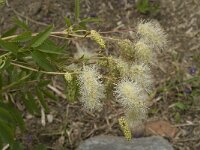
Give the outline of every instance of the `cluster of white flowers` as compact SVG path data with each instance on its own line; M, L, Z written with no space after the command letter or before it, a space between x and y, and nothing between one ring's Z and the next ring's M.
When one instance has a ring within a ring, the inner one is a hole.
M147 116L147 103L148 95L151 91L153 82L152 76L149 65L151 65L155 58L155 50L159 48L164 48L166 44L166 36L162 29L157 22L150 21L146 22L143 21L138 24L137 29L137 34L139 38L135 43L133 47L129 44L133 42L129 42L125 41L120 43L120 51L124 51L124 53L131 54L127 52L127 48L135 56L129 56L129 58L134 58L134 60L127 59L127 56L117 59L116 64L118 70L119 70L122 80L116 85L115 89L115 93L117 101L125 108L125 117L129 125L133 127L140 124ZM134 50L131 48L134 47Z
M123 80L119 82L115 88L115 92L117 100L121 105L125 107L125 109L136 109L140 103L140 102L144 102L146 99L146 95L144 95L141 87L139 87L137 83L128 79L123 79Z
M138 62L151 63L153 60L154 53L152 52L152 48L146 44L144 40L139 40L135 45L135 57Z
M149 67L154 60L155 54L155 50L160 49L165 47L166 43L166 36L160 25L156 22L151 21L147 22L143 21L138 24L137 28L137 33L138 37L137 41L133 42L127 39L115 42L120 50L120 55L118 58L110 56L107 59L109 65L105 67L107 67L112 71L118 72L110 75L116 78L121 80L117 83L111 83L115 85L114 92L117 102L123 106L125 110L125 114L124 119L120 119L119 121L128 139L132 138L131 137L128 126L134 127L140 124L147 116L148 105L147 100L152 88L153 81L151 72ZM86 66L84 65L78 77L80 88L80 93L81 95L80 100L83 104L86 109L92 110L99 110L102 108L102 104L101 100L105 97L105 88L101 80L101 76L98 72L96 66ZM103 48L105 48L105 42L98 32L92 29L91 34L91 38ZM65 76L66 80L70 80L70 74L66 73Z
M131 65L129 73L129 79L130 77L133 81L137 82L137 84L141 86L145 91L149 93L151 91L153 82L153 78L149 67L146 64L142 63L138 63L140 64L135 64Z

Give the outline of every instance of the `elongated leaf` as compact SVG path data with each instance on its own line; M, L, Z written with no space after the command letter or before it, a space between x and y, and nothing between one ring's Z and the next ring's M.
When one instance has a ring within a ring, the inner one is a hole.
M12 144L14 140L14 133L13 129L12 129L8 126L2 121L0 119L0 140L1 138L3 142L6 143Z
M17 27L18 26L15 26L13 27L4 33L2 34L1 38L6 37L13 35L14 35L15 31L16 33Z
M75 20L78 20L80 15L80 0L75 0Z
M182 110L187 110L188 108L189 107L185 104L181 102L176 102L175 105L176 107Z
M21 84L24 84L26 80L30 77L31 73L27 75L18 80L7 85L2 88L0 92L5 91L11 88L13 88Z
M38 84L38 85L40 88L48 85L51 81L49 80L41 80Z
M36 88L36 92L38 99L43 107L44 107L45 111L49 112L49 109L47 104L44 98L44 94L42 92L40 88Z
M51 99L57 101L57 97L52 93L50 92L46 89L44 90L42 90L45 95L46 96Z
M11 127L15 127L16 125L14 120L10 113L5 109L2 107L0 107L0 120L2 121L7 125Z
M28 41L32 38L31 34L32 36L31 32L27 31L29 32L25 32L19 35L11 41L15 42L24 42Z
M14 21L17 26L27 31L31 31L27 24L22 21L21 22L18 18L14 18Z
M25 130L25 126L24 121L22 117L22 114L15 108L14 108L13 104L9 103L8 104L0 103L0 107L2 107L10 111L8 112L10 113L17 124L17 126L18 124L20 128L23 132Z
M70 19L66 17L64 17L65 21L65 22L69 28L71 25L72 25Z
M19 48L17 44L12 42L5 41L1 39L0 40L0 47L2 47L2 48L15 54L17 53Z
M49 36L51 33L53 29L53 26L48 26L50 27L47 27L44 31L39 33L38 35L34 37L32 42L31 47L37 47L41 45Z
M25 106L29 113L33 114L33 116L35 112L34 111L34 110L31 105L31 102L32 98L31 100L26 98L26 97L23 93L19 94L22 95L22 98L21 98Z
M31 54L34 61L36 63L42 68L48 71L53 71L54 69L52 65L50 63L46 58L46 57L43 53L36 50L31 53L33 54Z
M15 142L11 145L10 146L10 150L24 150L24 149L23 145L19 142Z
M37 48L38 50L46 53L59 54L64 54L62 53L64 49L57 46L56 46L55 42L54 44L51 40L46 40L44 43Z
M25 124L23 119L22 116L21 112L19 112L16 108L12 107L11 109L10 107L11 111L10 111L17 124L22 131L26 130L25 129Z
M29 92L27 93L27 97L26 101L27 99L29 103L33 112L34 113L39 114L39 109L37 103L36 105L36 101L32 94Z

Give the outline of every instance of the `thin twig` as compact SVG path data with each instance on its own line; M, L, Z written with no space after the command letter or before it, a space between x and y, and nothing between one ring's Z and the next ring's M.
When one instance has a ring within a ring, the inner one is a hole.
M64 99L66 99L66 95L64 94L56 88L50 85L47 86L47 87L57 94L59 96Z
M117 32L121 33L126 32L131 32L129 31L136 32L132 29L126 29L122 30L116 30L110 31L106 31L98 32L102 34L113 33L117 33Z

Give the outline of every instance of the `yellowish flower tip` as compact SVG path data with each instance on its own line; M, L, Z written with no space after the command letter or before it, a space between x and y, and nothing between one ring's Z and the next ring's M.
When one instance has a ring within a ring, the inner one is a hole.
M121 130L122 130L125 137L128 141L130 141L132 137L131 131L125 118L123 117L122 117L118 119L119 124L121 128Z
M139 62L151 63L153 60L153 52L151 48L142 40L139 40L135 45L135 52L136 58L138 61Z
M126 114L126 119L129 126L133 128L141 124L147 117L148 108L146 104L146 102L143 102L141 101L137 103L137 107L133 108L135 109L130 109L126 111L125 116Z
M126 40L122 40L118 42L119 47L122 54L123 55L128 57L129 58L133 58L134 56L134 50L133 43L128 39L124 39Z
M138 107L138 103L145 101L147 98L146 94L143 91L141 87L137 85L137 83L132 81L128 79L123 79L123 80L119 82L115 88L115 89L114 93L116 94L116 98L117 100L124 108L129 109L136 109Z
M101 36L97 31L93 30L91 30L91 39L95 41L96 43L100 45L101 48L105 48L106 47L105 42Z
M100 100L104 98L105 97L104 93L105 89L104 86L100 80L101 76L97 71L96 67L94 66L84 66L82 71L78 78L79 80L80 88L80 92L81 96L80 100L83 104L85 108L91 110L89 111L99 110L102 108L102 104Z
M146 65L143 63L139 63L141 64L135 64L131 65L129 73L129 77L139 85L143 88L145 89L145 91L149 93L151 90L153 82L152 76L150 70L150 68Z
M72 81L72 77L71 73L67 72L64 74L64 77L67 82L71 82Z
M137 32L146 43L151 45L152 47L161 48L165 47L167 43L166 36L165 32L163 30L159 24L158 22L152 21L147 22L143 21L142 21L138 24L137 28Z

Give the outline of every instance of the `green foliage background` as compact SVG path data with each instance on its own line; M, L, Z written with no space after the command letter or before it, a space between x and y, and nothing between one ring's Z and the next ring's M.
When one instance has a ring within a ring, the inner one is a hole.
M83 29L86 31L86 24L89 22L95 22L99 20L95 18L88 18L80 19L80 0L75 0L75 17L74 21L67 18L65 18L66 22L66 30L59 33L53 33L54 26L50 25L40 32L38 33L33 33L27 24L20 20L15 18L14 21L14 27L3 33L0 38L0 47L2 51L0 55L0 149L2 149L8 142L11 150L20 150L24 148L20 143L16 141L15 136L16 129L19 128L23 132L27 130L24 122L22 113L17 108L15 103L19 102L23 104L28 112L33 115L40 115L40 111L41 107L45 109L46 112L49 112L49 108L45 99L48 98L53 100L57 100L57 97L47 89L47 85L52 81L54 75L64 75L64 68L60 64L67 62L70 63L71 60L68 53L64 50L69 46L66 44L62 45L58 45L52 40L52 36L61 35L63 39L67 39L67 35ZM68 92L68 99L73 102L76 98L77 83L73 82L71 91L76 90L73 92ZM37 145L35 149L40 150L46 149L44 145ZM20 35L15 33L20 30Z

